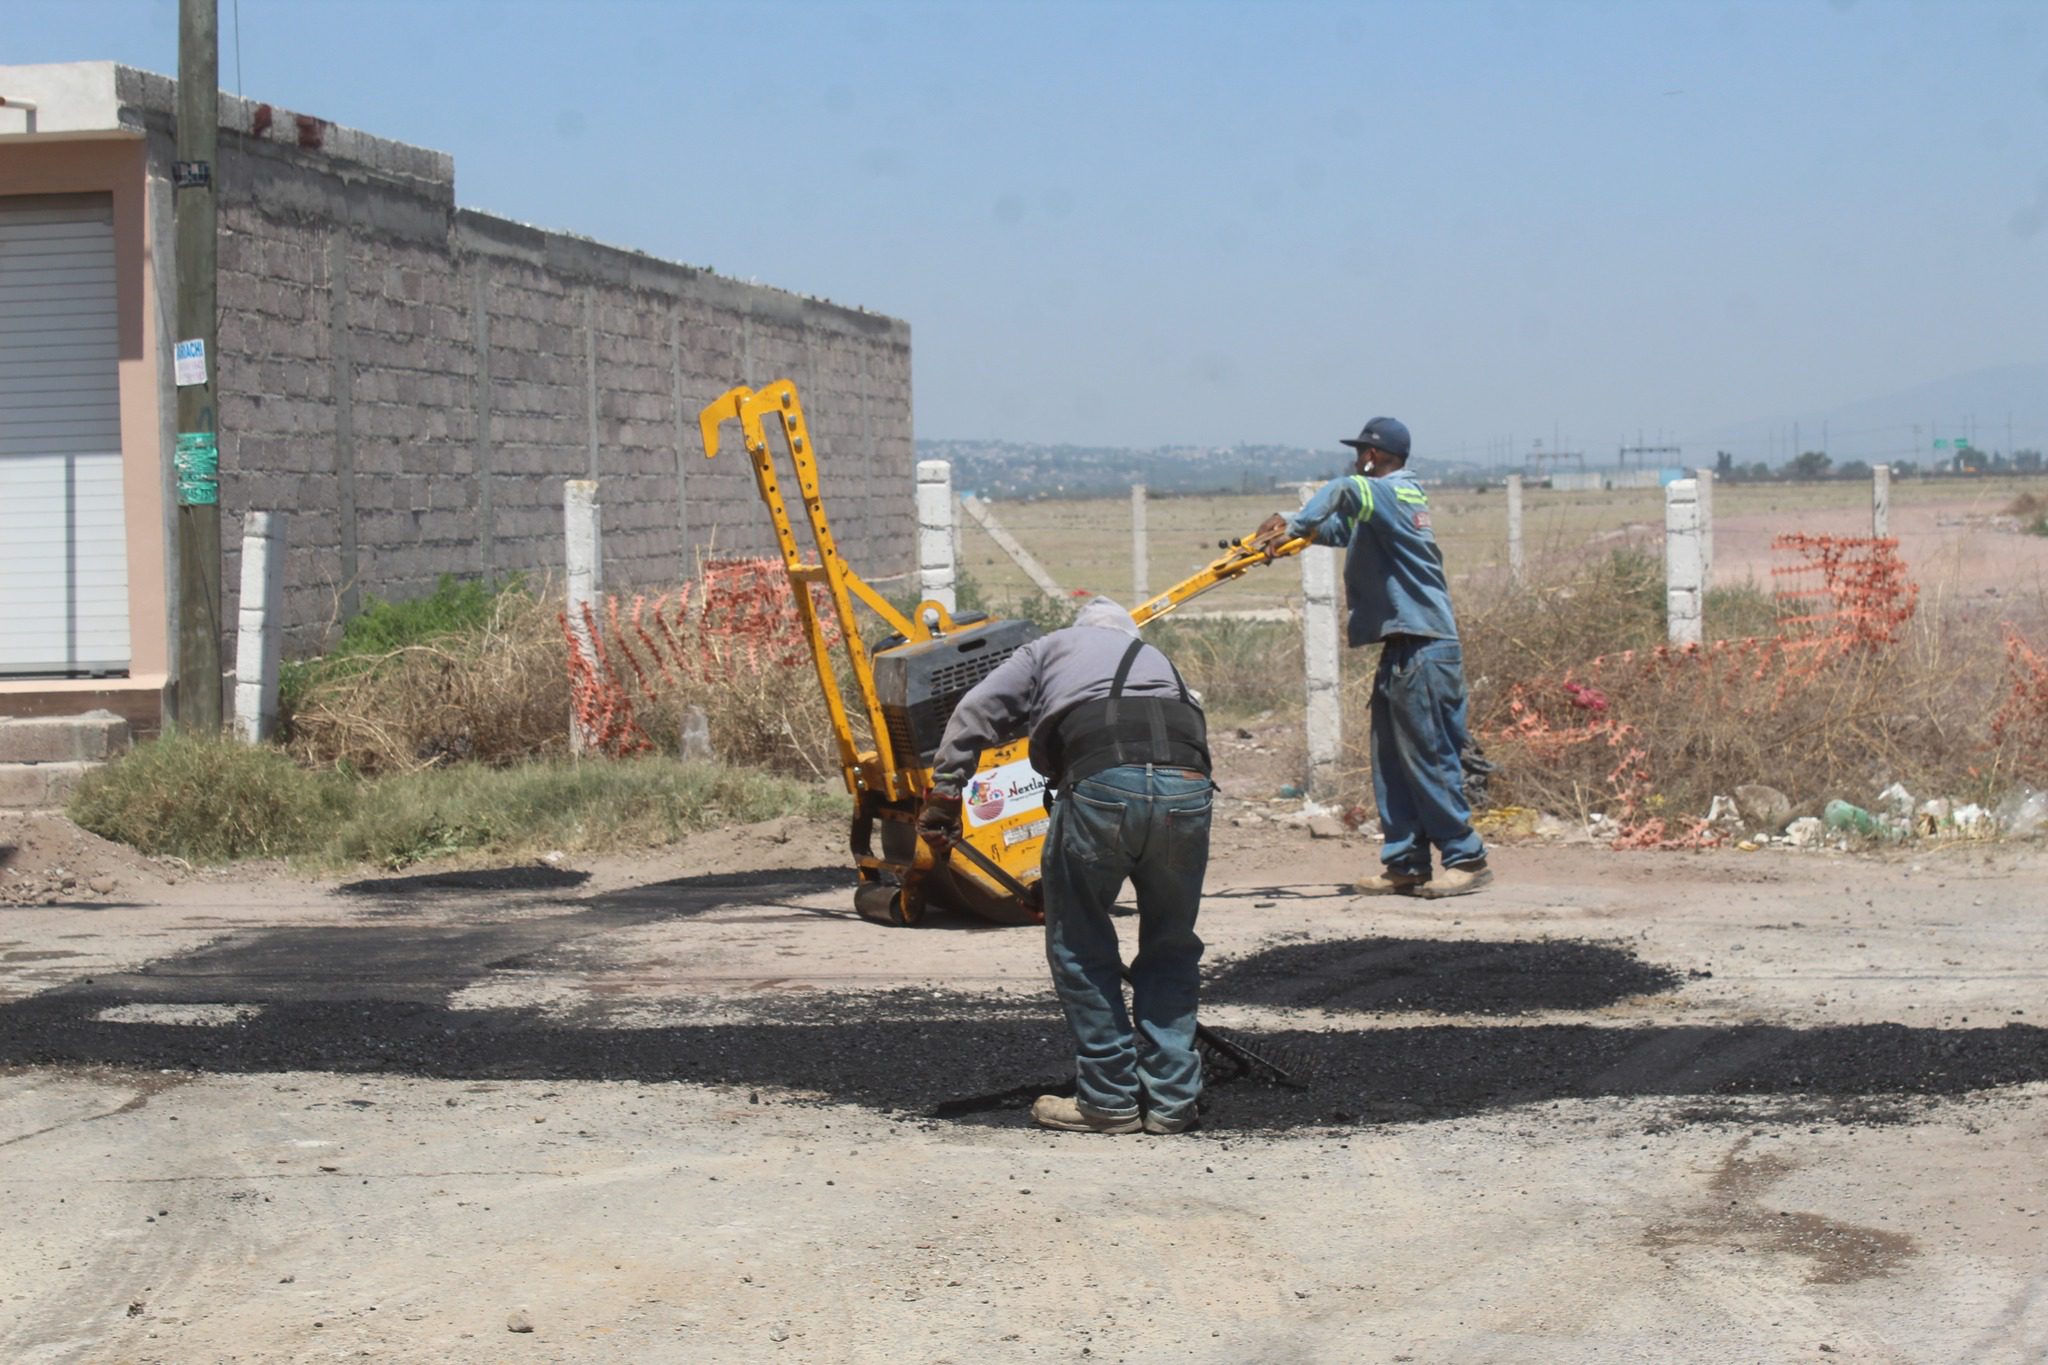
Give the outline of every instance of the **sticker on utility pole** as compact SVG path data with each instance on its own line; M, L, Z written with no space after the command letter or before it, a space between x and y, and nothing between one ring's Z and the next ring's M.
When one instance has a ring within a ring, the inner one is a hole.
M207 374L206 346L203 339L192 339L176 342L174 366L175 382L178 387L206 384Z
M177 479L178 504L182 506L213 505L218 504L218 447L216 434L211 432L179 433L175 445L174 466Z

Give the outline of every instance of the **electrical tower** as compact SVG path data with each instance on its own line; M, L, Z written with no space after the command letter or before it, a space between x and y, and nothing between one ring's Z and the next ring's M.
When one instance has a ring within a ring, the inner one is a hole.
M1561 468L1565 460L1575 461L1579 470L1584 473L1586 466L1583 452L1544 448L1542 441L1538 439L1533 443L1532 448L1523 461L1524 468L1539 480L1545 477L1544 468L1546 464Z
M1677 445L1650 445L1641 443L1634 445L1623 445L1618 450L1617 469L1628 467L1629 457L1635 456L1637 469L1645 467L1643 457L1668 455L1676 458L1682 454L1682 448Z

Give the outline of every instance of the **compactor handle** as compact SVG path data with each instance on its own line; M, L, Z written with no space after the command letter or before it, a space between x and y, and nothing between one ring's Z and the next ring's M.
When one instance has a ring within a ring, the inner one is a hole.
M1308 537L1297 536L1267 549L1255 546L1256 532L1241 537L1219 541L1219 548L1225 552L1200 571L1141 604L1132 611L1133 618L1141 626L1168 613L1214 587L1241 576L1252 569L1301 552L1312 543Z
M749 386L735 386L701 409L699 417L700 434L706 459L715 458L719 448L719 429L726 420L743 420L743 406L754 392Z

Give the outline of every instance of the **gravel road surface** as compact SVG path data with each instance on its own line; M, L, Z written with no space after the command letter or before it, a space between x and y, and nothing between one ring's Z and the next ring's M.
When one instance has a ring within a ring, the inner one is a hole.
M2048 1347L2048 860L2038 847L1971 845L1884 859L1793 853L1628 854L1555 843L1501 849L1495 886L1459 901L1352 900L1369 847L1263 824L1221 829L1201 926L1210 944L1204 1020L1294 1070L1297 1087L1213 1072L1204 1129L1177 1139L1046 1134L1023 1118L1033 1095L1071 1086L1071 1062L1034 931L951 924L891 932L854 918L836 827L781 823L640 858L329 883L269 872L154 879L138 871L112 893L0 909L0 1357L10 1361L1817 1361L2042 1362Z

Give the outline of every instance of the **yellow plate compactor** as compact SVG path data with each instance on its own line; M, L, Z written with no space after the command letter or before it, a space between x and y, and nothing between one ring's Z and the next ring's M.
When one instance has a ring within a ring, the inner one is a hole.
M914 830L917 811L932 782L931 765L954 705L1011 653L1040 633L1028 622L953 614L937 600L921 601L907 617L845 564L833 536L821 497L817 452L795 386L783 379L760 389L735 387L701 410L700 427L707 459L718 454L721 425L736 419L769 513L830 716L843 775L854 802L850 844L860 880L854 903L862 917L887 925L916 925L930 908L958 909L997 923L1027 923L1034 915L1016 896L966 860L935 861ZM1035 883L1048 823L1044 779L1031 767L1026 740L984 752L963 796L963 840L1018 882ZM1306 547L1306 540L1291 540L1268 551L1252 548L1250 536L1222 544L1223 554L1201 571L1136 607L1132 614L1141 626L1218 584ZM774 428L811 530L815 559L800 548L770 436ZM836 651L824 627L812 585L818 585L835 620L859 714L849 710ZM854 603L864 604L891 634L869 647Z

